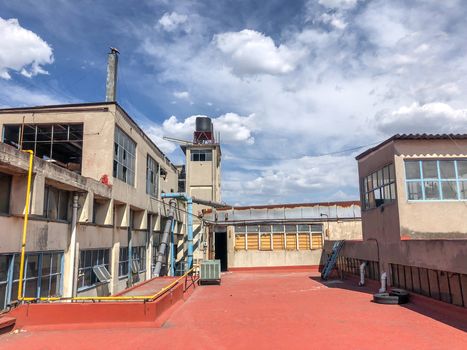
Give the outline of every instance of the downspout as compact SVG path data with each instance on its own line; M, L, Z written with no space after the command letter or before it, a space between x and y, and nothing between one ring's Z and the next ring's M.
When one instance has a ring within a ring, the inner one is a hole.
M175 242L174 235L175 219L172 219L171 227L170 232L170 241L171 239L170 248L170 276L175 276L175 259L176 261L175 252Z
M127 233L128 243L128 264L127 283L127 287L131 287L133 283L132 282L132 227L133 221L132 212L133 211L129 210L129 220Z
M158 251L156 263L154 270L154 277L159 277L161 272L162 264L164 260L167 248L169 238L169 234L172 226L172 221L174 220L175 204L175 200L171 200L169 204L168 220L166 221L163 234L162 240Z
M77 224L77 220L79 204L78 205L79 197L76 191L73 195L72 216L71 227L70 248L70 254L69 259L71 267L70 272L71 270L71 277L70 275L71 284L70 288L71 296L74 297L76 296L77 279L75 279L75 271L76 265L75 267L76 257L76 246Z
M187 200L187 254L187 270L191 269L193 265L193 213L192 215L193 209L193 203L191 198L189 197Z
M386 291L387 274L388 273L384 272L381 275L381 288L379 289L379 293L385 293Z

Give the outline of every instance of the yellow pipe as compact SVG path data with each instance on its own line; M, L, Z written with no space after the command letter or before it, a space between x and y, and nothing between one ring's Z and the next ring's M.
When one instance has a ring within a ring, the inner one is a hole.
M23 150L23 152L29 153L29 167L28 172L27 187L25 208L25 212L23 224L22 243L21 249L20 268L19 275L18 296L18 300L22 300L23 288L24 268L25 252L27 233L28 221L30 205L30 198L31 184L33 165L34 152L31 150Z
M173 287L189 274L194 271L197 266L195 266L189 270L182 276L157 292L156 294L147 296L114 296L92 297L73 297L69 298L59 297L48 297L34 298L30 297L22 298L22 300L27 301L59 301L63 300L80 301L121 301L144 300L153 300L157 298Z

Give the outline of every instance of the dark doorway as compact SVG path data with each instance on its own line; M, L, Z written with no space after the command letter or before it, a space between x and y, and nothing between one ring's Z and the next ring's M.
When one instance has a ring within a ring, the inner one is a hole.
M228 264L227 263L227 233L225 232L215 232L215 259L219 259L221 262L221 271L227 271Z

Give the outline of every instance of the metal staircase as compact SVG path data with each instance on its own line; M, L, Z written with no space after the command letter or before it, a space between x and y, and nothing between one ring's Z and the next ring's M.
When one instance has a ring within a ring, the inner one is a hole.
M323 280L327 280L331 272L335 266L337 259L341 250L344 245L345 241L344 240L340 240L335 242L334 243L331 254L329 256L325 264L321 274L321 279Z

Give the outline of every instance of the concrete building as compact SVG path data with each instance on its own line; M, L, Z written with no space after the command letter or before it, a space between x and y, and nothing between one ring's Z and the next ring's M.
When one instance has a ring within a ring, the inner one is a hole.
M322 262L323 244L325 240L358 240L362 238L360 202L350 201L344 202L286 204L240 207L211 210L205 211L205 217L208 221L210 232L210 257L220 259L223 270L243 268L299 266L318 267Z
M25 296L38 296L107 295L121 290L134 283L151 277L153 258L160 239L160 230L166 218L167 207L160 199L161 192L176 192L178 187L178 170L123 109L115 102L0 109L0 127L2 131L2 142L0 146L0 309L16 298L23 217L24 213L28 163L28 155L18 149L31 149L35 153L30 218L28 230L25 290ZM176 244L179 249L177 266L183 263L183 235L185 231L185 215L180 202L176 215ZM73 227L73 201L77 201L76 227Z
M346 242L340 261L340 269L357 274L359 264L364 261L368 261L371 269L367 271L369 277L378 280L381 272L388 272L388 284L400 287L457 305L467 307L467 135L427 135L397 135L357 156L359 173L362 210L363 242Z
M181 148L185 155L185 165L180 169L179 184L179 192L186 192L188 196L210 202L221 203L221 150L220 143L216 139L213 125L210 118L204 117L196 117L196 128L193 135L193 142L182 142ZM208 257L208 243L209 239L203 221L196 216L193 219L193 234L194 256L195 262ZM203 209L209 208L208 206L194 203L193 207L193 211L196 215L201 213Z

